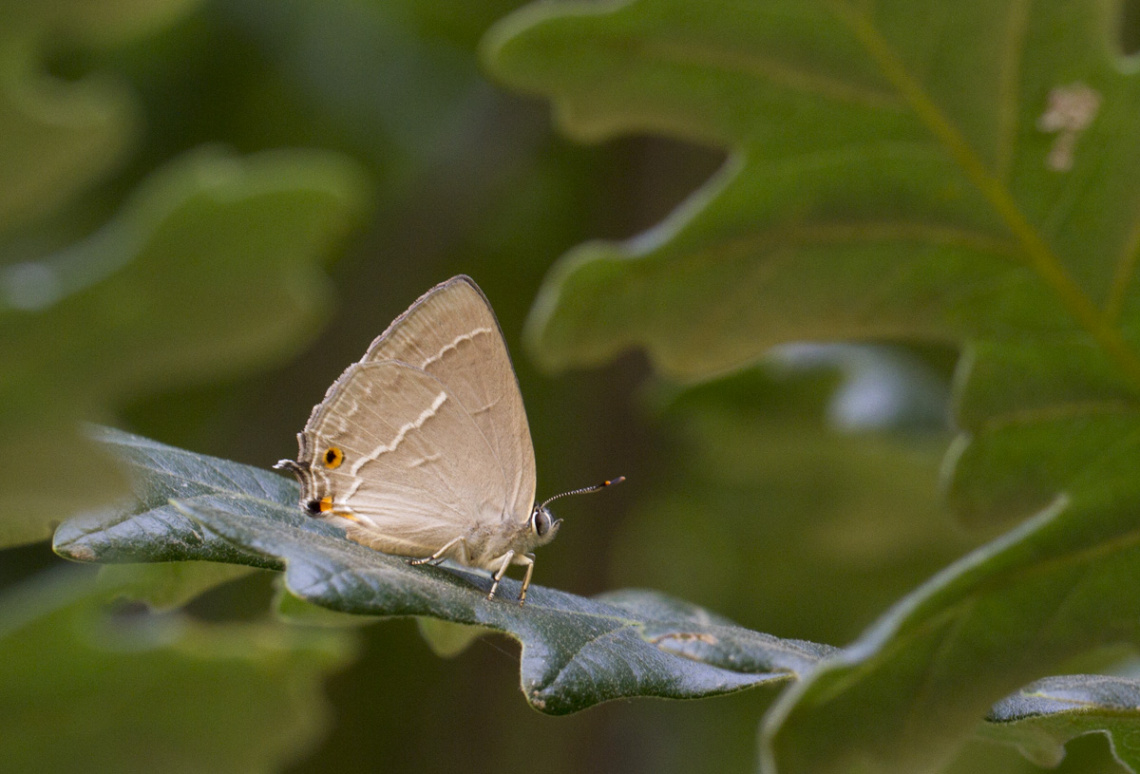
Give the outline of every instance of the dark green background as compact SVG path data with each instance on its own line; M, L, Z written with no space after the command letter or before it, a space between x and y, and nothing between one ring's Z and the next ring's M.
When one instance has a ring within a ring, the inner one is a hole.
M629 351L602 369L551 374L538 371L521 334L543 279L559 256L587 240L630 238L659 222L725 163L723 151L651 136L635 136L578 146L552 128L548 103L518 96L482 74L477 47L486 30L518 5L512 2L313 0L186 3L149 29L106 34L61 2L37 21L14 2L0 4L11 20L6 42L67 84L95 75L112 82L129 107L101 151L106 163L0 223L0 265L38 259L99 231L171 160L212 145L241 157L272 148L328 150L359 178L334 234L298 260L323 266L331 287L314 272L291 290L310 300L287 314L294 332L260 344L256 354L203 355L209 369L133 375L134 361L92 356L44 366L36 378L67 386L8 402L4 426L95 455L58 430L69 419L99 420L187 449L264 467L295 452L294 436L330 382L421 292L458 272L473 276L492 302L514 356L538 457L540 497L624 473L629 482L594 499L560 502L557 513L566 519L557 542L540 553L535 582L583 595L629 586L664 590L773 635L844 645L915 585L995 532L969 533L957 527L938 501L938 465L951 437L947 404L956 348L947 345L826 350L686 388L654 375L643 354ZM676 772L753 769L759 719L775 695L770 688L696 702L621 701L566 717L545 717L527 706L518 688L517 645L503 637L484 638L451 660L434 656L410 620L364 626L358 658L326 680L329 726L322 743L297 754L285 770L298 772L407 770ZM261 573L208 592L190 604L188 614L207 623L269 618L272 574ZM896 386L884 415L847 427L836 421L836 388L859 389L861 377L883 379ZM42 541L0 553L0 580L14 588L62 565ZM1010 750L975 742L955 765L970 772L1036 770ZM1099 737L1073 743L1063 771L1111 770L1105 744ZM67 350L84 320L44 314L37 345ZM107 3L106 27L113 30L135 10ZM97 760L128 741L107 735L89 753ZM224 307L210 318L219 343L229 336ZM203 292L241 304L241 289L206 287ZM25 336L30 318L7 309L16 336ZM37 502L37 492L20 489L6 503ZM35 467L50 481L50 458L35 457ZM191 306L183 323L191 331L201 325ZM44 721L42 744L52 745L50 721ZM169 696L169 702L195 702L191 693ZM36 154L35 142L11 152Z

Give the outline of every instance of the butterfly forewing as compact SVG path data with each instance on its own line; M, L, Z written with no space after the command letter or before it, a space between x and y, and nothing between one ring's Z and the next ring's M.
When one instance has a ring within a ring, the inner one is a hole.
M421 369L439 379L480 430L506 476L508 512L514 520L522 522L528 518L534 501L536 472L533 448L520 391L500 328L488 301L471 279L459 276L438 285L423 296L372 343L362 362L396 360Z
M360 515L355 538L382 551L411 555L428 555L453 538L467 533L475 524L499 521L509 500L505 474L479 427L449 389L438 378L408 364L392 361L355 363L338 379L333 396L316 409L303 434L311 456L313 498L332 495L331 511Z

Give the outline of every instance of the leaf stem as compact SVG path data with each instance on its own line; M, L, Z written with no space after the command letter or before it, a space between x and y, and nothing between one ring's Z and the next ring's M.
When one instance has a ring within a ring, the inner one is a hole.
M1074 320L1089 333L1140 390L1140 359L1106 314L1099 309L1067 272L1058 258L1022 213L1012 195L999 178L988 169L966 140L912 75L868 17L845 0L836 0L832 6L919 118L945 146L954 159L995 210L1021 245L1027 263L1053 291Z

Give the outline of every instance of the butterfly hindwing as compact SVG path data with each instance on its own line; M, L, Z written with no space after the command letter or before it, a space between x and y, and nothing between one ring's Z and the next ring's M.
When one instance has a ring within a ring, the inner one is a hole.
M470 278L458 275L428 291L371 344L362 362L396 360L420 369L440 380L449 392L464 408L485 437L507 478L509 512L515 521L524 522L529 516L534 500L536 476L533 446L518 384L500 328L487 299Z
M480 428L443 382L425 371L397 360L355 363L337 381L326 400L316 408L302 435L311 459L301 461L311 469L311 497L318 500L331 495L331 512L360 516L354 525L368 537L367 544L387 552L421 556L430 554L450 540L471 530L477 523L496 523L502 519L510 497L503 469Z

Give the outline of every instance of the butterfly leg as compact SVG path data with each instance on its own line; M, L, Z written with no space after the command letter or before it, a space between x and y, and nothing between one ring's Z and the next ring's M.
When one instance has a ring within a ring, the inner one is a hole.
M514 550L509 550L503 557L501 565L497 571L493 576L493 583L487 598L489 600L493 599L501 580L504 576L512 560L516 555Z
M520 593L519 602L520 608L524 605L534 568L534 563L535 557L533 553L526 553L517 558L517 562L521 564L525 563L527 567Z
M466 543L464 537L460 536L451 540L438 550L429 556L420 558L415 558L408 560L409 564L415 566L426 564L431 564L436 567L446 559L445 555L452 549L458 546L458 552L461 558L465 559L467 554Z

